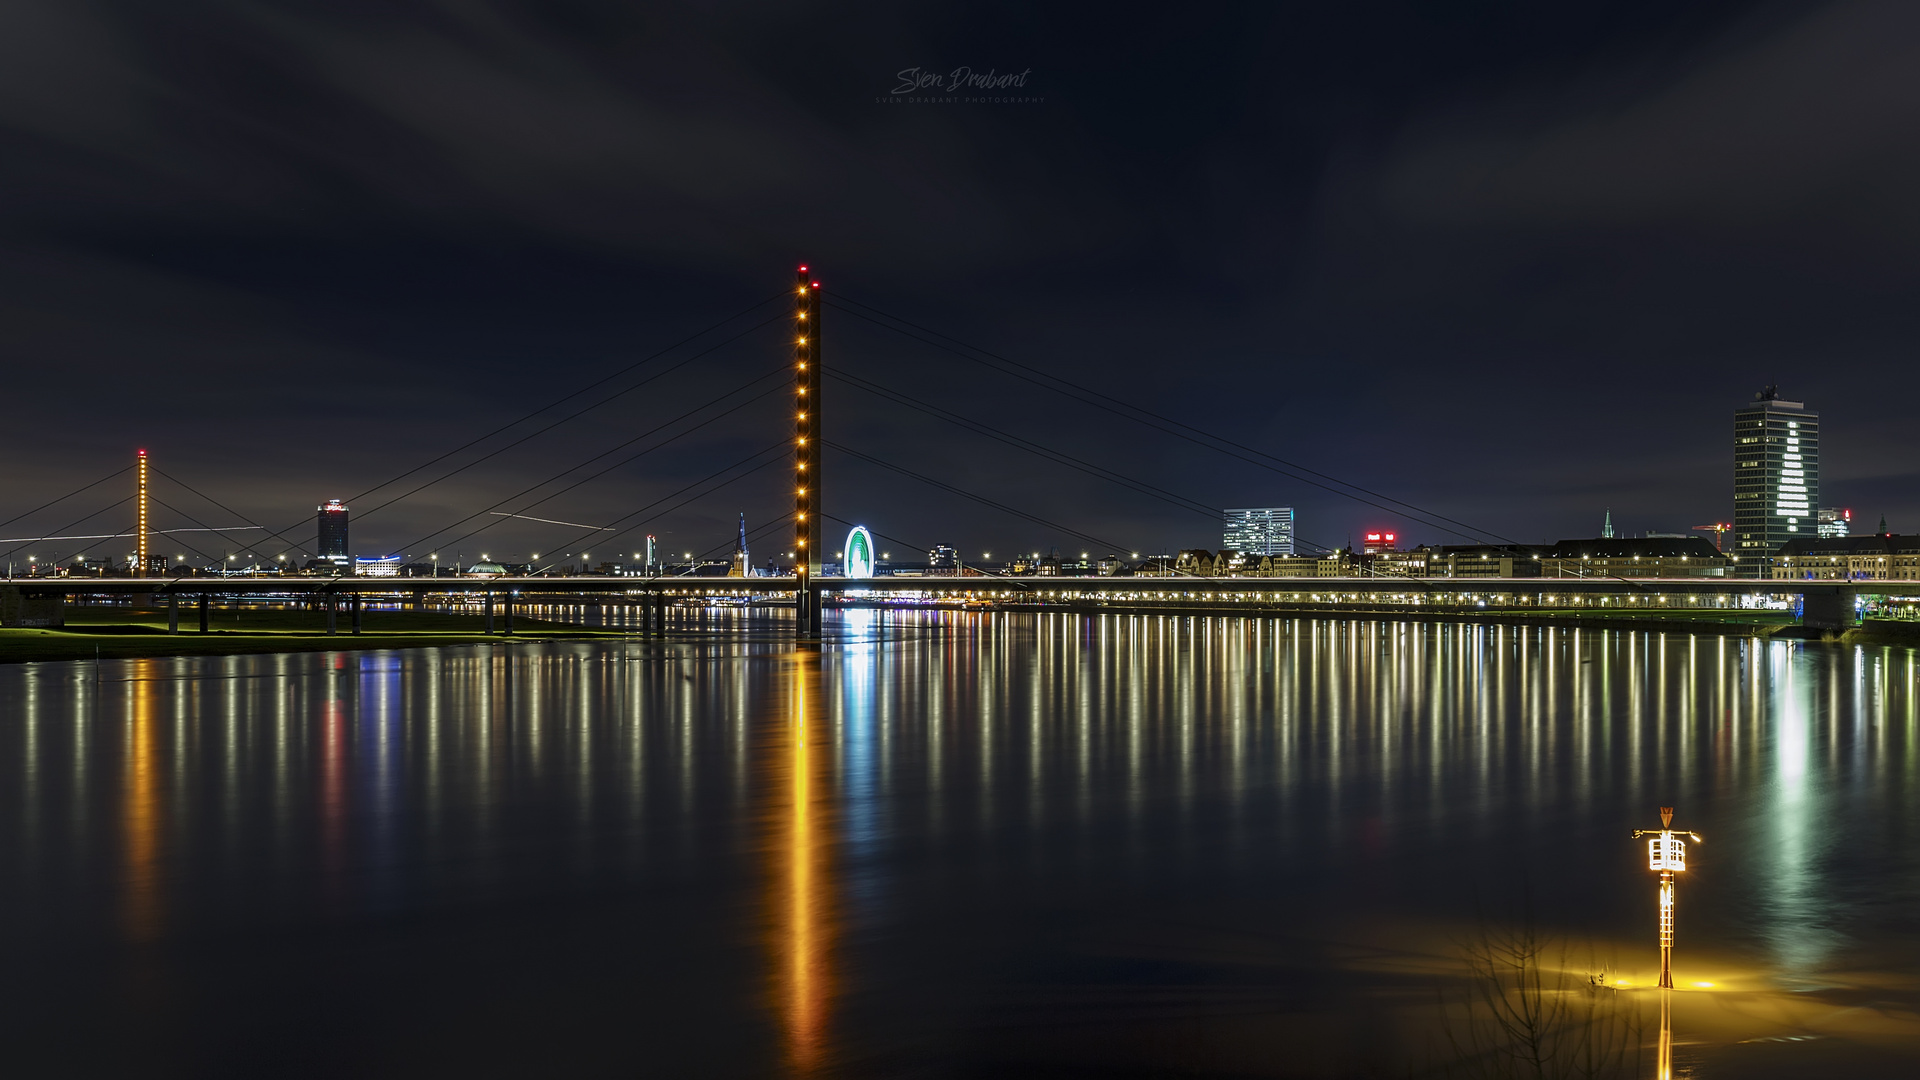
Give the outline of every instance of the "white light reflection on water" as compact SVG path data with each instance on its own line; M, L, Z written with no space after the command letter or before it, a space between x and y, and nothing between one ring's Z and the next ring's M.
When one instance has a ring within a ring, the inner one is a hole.
M14 990L5 1033L13 1045L100 1061L135 1040L114 989L123 949L144 948L195 994L173 1004L167 1023L224 1047L232 1027L352 998L337 1037L364 1050L382 1029L370 1018L433 999L449 1014L501 1018L487 1043L539 1054L564 1037L624 1066L644 1047L729 1055L736 1075L834 1068L867 1052L924 1072L944 1049L1083 1033L1137 1067L1176 1070L1186 1022L1259 1024L1290 1009L1331 1032L1352 1003L1406 992L1347 959L1397 934L1430 961L1496 891L1531 886L1547 916L1644 971L1655 955L1645 851L1622 836L1668 802L1710 841L1689 853L1676 962L1681 981L1827 984L1905 953L1897 930L1920 870L1907 836L1920 767L1913 657L1909 652L1527 627L845 611L823 649L799 655L780 639L498 645L444 650L103 664L0 667L0 903L18 988L57 983L74 956L93 966L56 995ZM1063 1042L1052 1060L1103 1065ZM443 1030L412 1044L455 1054Z
M1810 657L1786 642L1768 644L1769 689L1764 708L1772 728L1772 768L1761 809L1767 827L1762 830L1768 841L1759 853L1766 864L1758 930L1773 952L1779 980L1790 985L1815 981L1815 974L1839 942L1828 925L1837 896L1821 876L1819 864L1837 823L1827 814L1826 783L1813 772L1817 740L1816 712L1832 712L1816 708L1815 696L1823 680L1811 668L1824 657Z

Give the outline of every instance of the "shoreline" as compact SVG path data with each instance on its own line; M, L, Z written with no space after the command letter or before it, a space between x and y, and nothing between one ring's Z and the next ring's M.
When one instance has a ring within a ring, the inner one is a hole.
M67 661L444 647L523 641L589 640L662 641L688 637L684 629L664 631L592 627L522 618L514 633L486 633L482 616L445 613L368 613L362 634L342 630L332 635L308 624L314 616L300 612L221 611L207 632L183 627L178 634L168 634L160 611L119 608L73 609L67 626L56 629L0 629L0 664ZM1734 636L1858 645L1920 646L1920 624L1873 620L1844 632L1815 630L1781 620L1731 619L1703 612L1694 617L1579 612L1410 610L1401 606L1335 611L1280 606L1252 611L1224 610L1209 605L1109 606L1010 604L992 610L1025 613L1413 622L1538 626L1603 631ZM701 641L712 641L711 630L696 634Z

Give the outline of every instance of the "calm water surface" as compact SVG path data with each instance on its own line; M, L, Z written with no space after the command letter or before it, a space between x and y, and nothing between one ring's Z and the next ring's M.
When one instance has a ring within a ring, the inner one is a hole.
M820 651L794 652L771 624L710 624L712 641L592 643L0 667L0 938L5 964L0 1060L7 1076L464 1076L1318 1074L1402 1074L1423 1048L1417 1016L1452 972L1460 935L1527 910L1628 982L1652 978L1655 885L1629 829L1653 825L1661 803L1701 835L1679 896L1680 980L1679 1024L1683 1072L1740 1076L1723 1055L1780 1045L1783 1062L1920 1060L1911 1013L1920 1000L1919 679L1914 652L1722 638L1397 623L846 612Z

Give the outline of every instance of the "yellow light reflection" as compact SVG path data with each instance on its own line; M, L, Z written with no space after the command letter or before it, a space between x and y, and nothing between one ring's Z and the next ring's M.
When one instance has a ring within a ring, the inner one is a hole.
M123 899L123 920L127 938L140 943L158 938L162 923L160 887L160 848L158 739L155 730L155 662L151 660L131 661L131 695L132 713L127 740L125 797L123 815L126 860Z
M820 775L827 753L818 743L830 730L822 707L819 653L794 653L789 662L789 698L786 722L778 731L783 742L772 759L780 772L770 789L775 792L769 850L774 885L772 953L774 957L776 1009L781 1018L789 1067L797 1074L808 1075L823 1069L834 980L831 952L834 934L834 900L830 864L830 820Z
M1660 992L1660 1027L1657 1048L1656 1073L1657 1080L1673 1080L1672 1061L1672 1049L1671 990L1663 988Z

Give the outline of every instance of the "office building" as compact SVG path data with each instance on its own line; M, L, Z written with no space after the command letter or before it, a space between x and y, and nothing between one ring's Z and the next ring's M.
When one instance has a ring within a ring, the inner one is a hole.
M1369 531L1363 535L1362 555L1369 556L1398 552L1396 533L1391 532Z
M950 545L936 544L928 552L927 574L937 576L955 576L959 572L960 562L957 549Z
M1819 415L1800 402L1782 399L1771 385L1734 412L1735 479L1734 506L1735 545L1729 553L1740 559L1744 573L1767 577L1769 558L1790 540L1817 536L1816 508L1819 494Z
M1820 508L1817 514L1817 537L1822 538L1831 538L1848 537L1851 533L1850 527L1851 515L1850 509L1832 508Z
M1292 555L1294 551L1294 512L1292 507L1228 509L1224 512L1224 549L1251 555Z
M1877 533L1861 536L1840 535L1828 538L1808 538L1789 541L1775 557L1770 576L1777 580L1920 580L1920 536Z
M338 499L328 500L326 505L318 507L318 542L317 555L322 559L347 560L349 545L348 527L349 511Z
M1728 576L1736 565L1706 538L1676 534L1638 538L1600 538L1581 540L1563 540L1539 552L1539 567L1529 575L1560 578L1583 577L1621 578L1644 577L1671 578Z
M371 577L392 577L400 575L402 564L401 556L374 557L362 556L354 559L355 575Z

